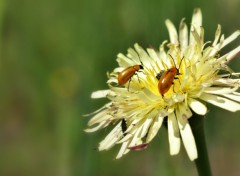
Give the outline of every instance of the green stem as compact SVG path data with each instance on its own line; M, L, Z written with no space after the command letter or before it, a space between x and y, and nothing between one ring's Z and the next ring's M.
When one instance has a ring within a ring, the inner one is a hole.
M209 162L208 155L205 138L204 127L204 119L205 117L195 114L189 119L189 120L196 143L198 153L198 157L195 161L195 165L196 165L199 176L209 176L213 175L211 173L210 163Z

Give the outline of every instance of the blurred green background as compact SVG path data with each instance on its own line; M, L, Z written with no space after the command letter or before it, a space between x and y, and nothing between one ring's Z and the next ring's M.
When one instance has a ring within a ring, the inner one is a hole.
M164 23L165 18L169 18L178 26L181 19L185 16L189 25L194 7L201 7L203 14L203 24L205 28L205 40L213 40L214 35L217 24L221 24L224 33L228 36L240 27L239 13L240 9L240 0L215 0L211 1L171 0L166 1L154 0L145 1L135 0L48 0L35 1L31 0L0 0L0 120L0 176L89 176L100 175L113 176L186 175L197 175L194 164L190 162L182 146L180 154L173 157L169 155L168 139L166 129L162 128L147 150L136 152L132 152L119 160L113 160L119 150L119 145L106 152L99 152L95 149L110 129L103 130L97 133L87 134L83 131L90 117L82 117L82 115L93 111L102 106L108 100L90 100L91 91L107 88L106 82L107 78L106 73L116 67L116 56L119 52L126 53L127 49L137 42L144 47L151 45L157 48L163 40L168 39L168 35ZM214 175L222 176L229 175L239 175L240 171L240 127L240 113L231 113L209 105L210 110L206 118L206 132L211 164ZM239 57L231 62L232 69L239 71L240 61ZM239 45L239 39L224 49L223 53Z

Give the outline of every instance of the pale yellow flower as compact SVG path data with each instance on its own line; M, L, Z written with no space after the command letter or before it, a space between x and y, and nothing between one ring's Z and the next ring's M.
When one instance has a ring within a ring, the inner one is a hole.
M224 47L237 38L240 34L239 30L226 38L221 33L221 26L218 25L213 42L204 42L204 30L202 26L202 14L200 9L195 9L192 19L190 31L189 33L186 23L182 19L179 29L179 34L170 20L166 20L166 25L169 32L170 42L165 41L160 45L159 52L149 47L146 51L137 44L134 45L134 49L130 48L127 55L118 54L117 61L119 65L109 76L108 84L110 89L93 92L92 98L108 98L110 102L94 113L94 117L89 121L88 125L93 127L85 130L88 132L93 132L108 126L115 126L106 137L99 145L99 151L108 150L116 144L121 144L120 150L116 158L119 158L130 151L140 148L145 148L157 134L165 118L167 119L170 150L171 155L179 154L181 139L191 161L198 157L195 141L188 119L195 113L204 116L208 110L205 103L209 103L232 112L240 111L240 95L237 91L240 85L239 73L234 73L226 64L236 56L240 51L240 46L227 53L222 56L219 55L219 51ZM173 83L168 91L162 96L159 92L158 86L159 80L155 77L160 73L174 67L179 70L180 74L176 74ZM132 76L130 83L128 82L123 86L118 86L118 73L129 66L142 65L143 67Z

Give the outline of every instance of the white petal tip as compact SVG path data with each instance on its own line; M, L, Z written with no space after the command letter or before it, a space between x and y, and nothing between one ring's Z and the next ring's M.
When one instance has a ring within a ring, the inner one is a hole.
M181 147L174 149L170 150L170 155L175 155L179 154L180 148Z
M196 114L201 115L205 115L207 112L207 107L202 103L196 100L192 99L191 99L189 103L189 104L191 108Z
M101 91L96 91L91 94L91 98L93 99L102 98L106 97L107 95L110 91L111 90L99 90Z
M95 131L94 129L94 131L91 129L84 129L84 132L90 133Z

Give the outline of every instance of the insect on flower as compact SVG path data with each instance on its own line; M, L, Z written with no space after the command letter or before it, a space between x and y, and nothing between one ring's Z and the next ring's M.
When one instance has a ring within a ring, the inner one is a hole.
M118 53L117 58L118 65L109 75L107 83L109 87L107 90L99 90L92 93L91 97L95 99L101 98L105 98L109 100L103 107L91 114L93 116L88 123L89 128L85 129L86 132L94 132L108 127L112 127L107 136L100 142L98 147L99 151L108 150L117 145L121 145L119 151L116 157L117 160L131 151L146 149L149 144L158 134L163 124L167 123L169 150L170 155L178 155L182 143L191 161L198 159L198 153L194 136L190 124L188 120L195 114L199 115L204 117L208 112L207 103L211 104L232 112L240 111L240 92L239 94L240 82L239 73L232 72L227 63L237 57L240 51L239 45L235 48L227 52L222 55L218 55L223 48L240 36L240 30L235 31L234 33L226 37L221 32L221 26L218 25L213 41L209 43L204 41L204 29L202 23L202 11L198 8L194 10L194 11L189 31L186 22L182 19L178 33L173 23L168 19L165 22L169 32L170 42L163 41L158 50L151 48L145 49L135 43L133 48L129 48L127 54ZM131 83L131 93L128 89ZM225 73L229 71L231 74Z
M122 86L123 85L129 81L128 85L128 89L129 91L129 86L132 78L136 73L137 72L141 70L139 69L143 69L143 65L142 67L143 64L140 59L141 65L138 65L130 66L126 68L118 74L118 85Z
M181 65L182 61L184 57L181 60L179 66L179 68L177 68L174 60L171 55L170 55L173 61L174 65L175 66L171 68L164 72L165 73L160 72L156 77L158 80L159 78L158 88L159 92L163 97L165 93L168 92L168 91L171 87L173 83L174 79L178 79L179 78L175 76L178 75L180 75L179 69Z

